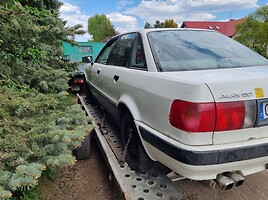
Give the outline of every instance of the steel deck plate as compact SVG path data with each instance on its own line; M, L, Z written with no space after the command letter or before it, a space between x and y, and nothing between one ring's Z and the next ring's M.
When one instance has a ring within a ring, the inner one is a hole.
M124 195L125 199L130 200L150 200L154 199L177 200L183 200L187 199L185 195L173 184L166 174L165 174L158 168L151 169L149 172L142 174L137 173L130 168L126 162L121 165L118 159L121 155L122 151L122 147L119 135L120 135L119 129L115 123L107 117L103 117L105 116L99 107L92 105L87 103L86 97L77 95L82 105L86 112L92 119L92 123L95 127L95 131L97 138L109 164L112 171Z

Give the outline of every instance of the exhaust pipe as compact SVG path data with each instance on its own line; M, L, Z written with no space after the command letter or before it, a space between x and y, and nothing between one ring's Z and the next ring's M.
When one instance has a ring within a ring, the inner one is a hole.
M221 174L218 174L215 180L214 180L221 189L226 190L232 189L234 187L235 183L232 179L228 177Z
M235 183L234 187L235 186L236 187L240 186L244 183L245 179L244 177L237 173L227 172L225 173L224 174L224 175L232 179Z

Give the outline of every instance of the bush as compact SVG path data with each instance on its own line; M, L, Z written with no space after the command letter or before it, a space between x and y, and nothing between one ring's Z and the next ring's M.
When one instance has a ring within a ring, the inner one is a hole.
M11 192L18 191L26 191L36 186L43 171L50 168L53 169L73 165L75 161L72 151L80 146L85 136L91 131L92 127L89 123L89 119L81 108L80 105L76 104L69 106L71 101L67 93L63 92L58 94L46 94L30 91L16 91L7 87L2 86L0 89L1 106L0 107L0 161L0 198L7 198L11 197Z
M50 171L54 171L58 168L72 165L76 162L72 154L72 150L78 148L85 136L92 128L87 121L89 120L81 109L79 105L71 105L72 100L65 91L68 89L68 81L69 73L77 68L78 65L65 62L61 59L62 53L62 49L61 44L63 40L68 41L67 36L70 35L70 30L64 27L66 23L59 18L58 14L58 10L61 4L58 0L43 1L29 0L5 0L0 2L0 79L0 195L0 199L7 199L21 194L23 199L28 199L37 194L29 192L38 184L39 178L45 170Z

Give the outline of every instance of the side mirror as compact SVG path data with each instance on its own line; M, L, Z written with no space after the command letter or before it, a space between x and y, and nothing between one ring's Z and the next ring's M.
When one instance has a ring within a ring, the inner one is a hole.
M86 57L82 57L82 63L89 63L93 64L93 60L92 56L84 56Z

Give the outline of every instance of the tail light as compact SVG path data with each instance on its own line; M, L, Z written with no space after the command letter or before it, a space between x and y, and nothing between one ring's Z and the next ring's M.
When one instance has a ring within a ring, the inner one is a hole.
M215 104L213 103L195 103L177 100L174 100L171 106L170 115L169 121L170 120L171 125L182 130L183 130L191 132L209 132L214 130L215 124Z
M83 84L84 82L84 78L76 78L75 80L74 78L74 83L79 84Z
M244 128L243 127L245 116L245 106L243 101L240 102L232 102L220 103L216 103L216 106L217 118L215 131L219 131L232 130Z
M256 115L256 108L255 101L244 101L217 103L196 103L178 100L174 100L171 106L169 120L171 125L179 129L189 132L204 132L223 131L240 129L249 127L253 127L255 121Z

